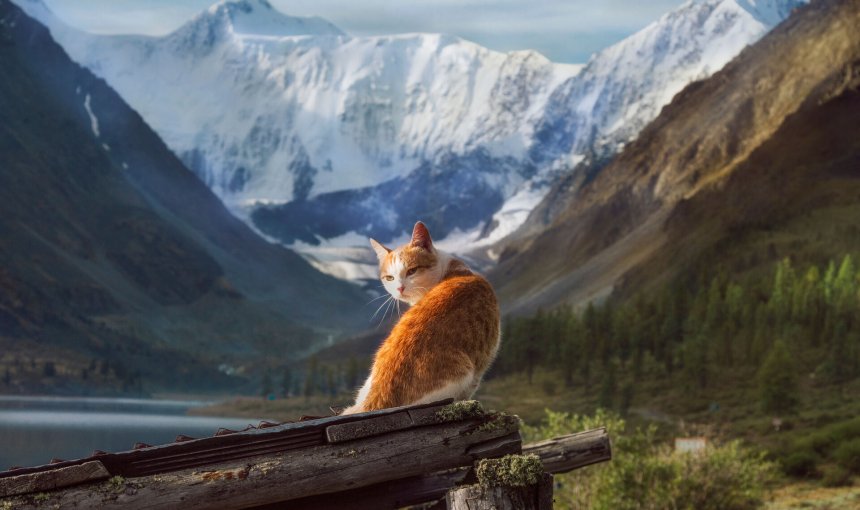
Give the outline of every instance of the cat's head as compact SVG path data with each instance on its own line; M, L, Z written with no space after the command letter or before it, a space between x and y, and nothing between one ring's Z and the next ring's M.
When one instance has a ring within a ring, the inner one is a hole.
M390 249L373 239L369 242L379 258L380 266L380 278L386 290L395 298L414 305L432 288L440 282L445 272L443 265L447 258L434 248L428 229L423 223L417 222L414 228L411 240L407 243L395 249Z

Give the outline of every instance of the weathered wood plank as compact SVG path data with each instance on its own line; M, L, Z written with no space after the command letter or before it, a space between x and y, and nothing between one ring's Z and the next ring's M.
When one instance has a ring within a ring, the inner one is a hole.
M57 489L82 483L107 479L111 476L100 461L91 461L80 465L69 466L51 471L42 472L29 475L23 475L12 477L0 478L0 497L5 497Z
M416 476L337 493L309 497L290 501L255 507L251 510L282 510L288 505L289 510L342 510L347 508L351 510L393 510L439 500L453 487L475 481L468 478L472 468L458 468L435 473L431 476Z
M471 466L389 481L358 489L344 491L337 494L310 497L290 502L289 509L294 510L338 510L344 508L355 510L371 510L394 509L443 499L448 491L456 486L477 482ZM559 437L546 441L524 445L521 452L525 454L531 453L540 456L546 472L563 473L592 464L610 460L609 438L604 428ZM476 457L496 457L510 453L519 453L518 449L503 445L505 437L471 447L470 453ZM275 510L283 507L280 503L259 507L254 510ZM489 447L494 443L500 447L494 451Z
M611 447L609 437L605 427L576 433L526 445L523 449L523 454L535 454L540 457L546 471L552 473L562 473L583 467L592 464L611 460Z
M441 423L343 443L313 447L211 466L205 470L185 470L124 480L121 484L114 480L46 494L38 502L31 498L14 498L10 501L15 508L35 508L39 506L69 508L165 509L182 508L190 510L244 508L316 495L333 493L440 470L471 465L476 458L468 453L471 447L518 433L518 419L508 416L496 416ZM518 448L519 444L507 442Z
M326 429L326 435L329 443L338 443L387 433L408 428L414 426L412 419L407 411L398 412L398 413L375 417L363 420L328 426Z
M552 475L545 473L537 484L523 487L515 487L499 486L487 487L477 484L454 488L447 493L446 500L448 510L553 510L553 498Z

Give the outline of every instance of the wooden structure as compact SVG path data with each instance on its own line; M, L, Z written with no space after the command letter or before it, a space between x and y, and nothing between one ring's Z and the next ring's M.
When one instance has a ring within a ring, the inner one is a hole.
M518 418L502 413L485 413L477 402L443 402L344 416L336 416L282 424L263 423L242 431L219 430L213 437L197 439L179 436L174 443L156 446L138 444L130 451L117 453L95 452L91 457L30 468L18 468L0 473L0 508L183 508L187 509L280 508L287 501L290 509L363 508L393 508L441 500L453 488L476 482L473 466L478 460L528 452L539 456L547 473L559 473L611 458L608 436L603 428L522 447Z

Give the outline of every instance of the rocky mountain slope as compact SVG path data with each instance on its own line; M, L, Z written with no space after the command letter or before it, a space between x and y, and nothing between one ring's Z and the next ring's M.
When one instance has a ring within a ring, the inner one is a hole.
M606 157L628 142L688 82L708 76L784 18L801 1L690 0L626 40L595 55L585 67L551 63L535 52L498 53L449 35L423 34L353 38L320 19L292 18L276 11L264 0L224 1L213 6L165 37L95 36L72 29L55 18L39 0L19 0L22 7L45 23L73 58L107 80L153 127L177 155L237 214L264 234L303 251L325 269L344 277L373 276L372 254L364 247L366 234L388 242L404 235L415 219L424 219L439 238L449 236L447 246L459 252L493 243L516 229L558 176L584 160Z
M146 387L213 389L213 381L228 382L215 368L224 363L238 367L267 357L273 360L291 358L343 331L366 327L365 295L356 287L319 273L299 256L285 248L265 242L240 221L171 152L138 115L100 79L71 61L45 28L7 0L0 0L0 177L0 339L4 346L0 359L10 366L10 357L56 362L73 379L96 361L123 368L124 375L136 373Z
M543 232L507 249L492 276L511 312L525 312L562 303L580 304L609 295L613 291L632 293L696 267L713 269L726 262L739 271L790 253L807 255L817 260L860 245L849 224L856 215L860 169L857 128L860 3L855 0L822 0L811 3L707 80L694 83L682 91L640 135L592 179L573 181L555 191L567 204Z

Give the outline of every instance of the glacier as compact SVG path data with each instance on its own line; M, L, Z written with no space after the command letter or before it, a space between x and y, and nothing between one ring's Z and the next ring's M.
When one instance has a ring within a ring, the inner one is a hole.
M613 155L632 139L687 83L708 77L791 13L801 0L689 0L630 37L594 55L585 65L555 64L534 51L496 52L451 35L429 34L353 37L321 18L297 18L278 12L266 0L226 0L209 7L172 33L161 37L88 34L64 24L39 0L15 0L29 14L44 23L69 54L115 88L201 180L215 192L234 213L267 238L296 248L321 270L349 279L373 278L375 263L363 241L369 234L386 243L400 239L417 219L426 221L443 246L457 253L489 246L516 230L557 179L588 157Z

